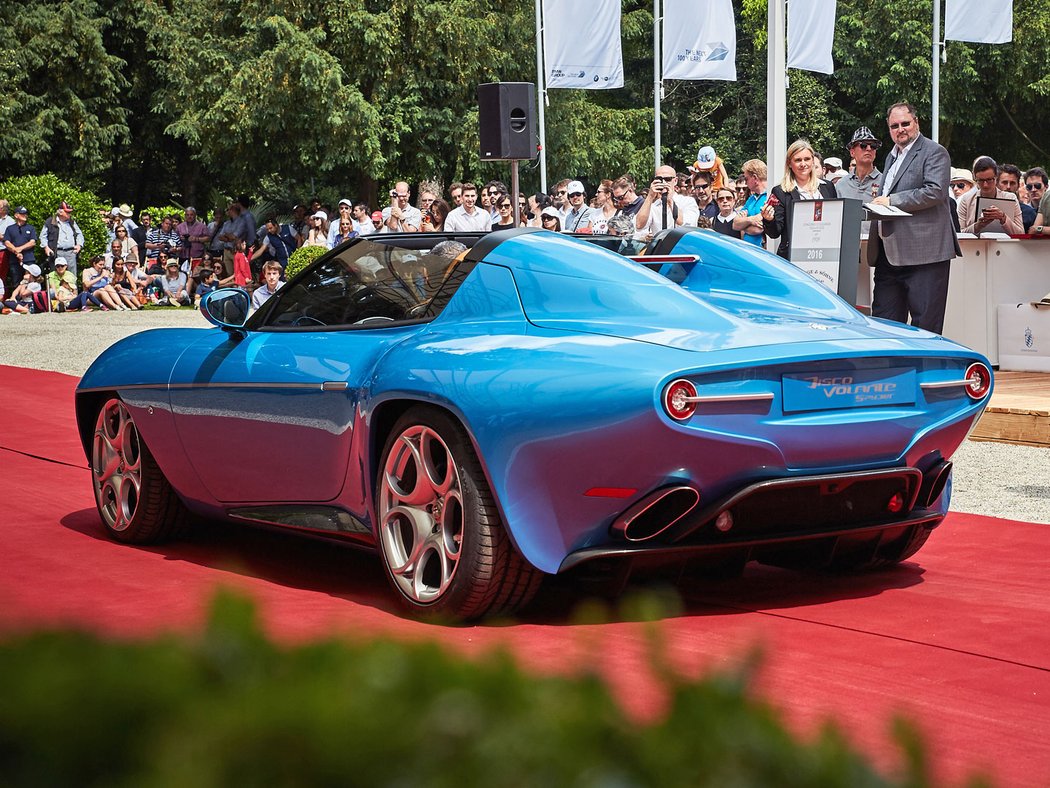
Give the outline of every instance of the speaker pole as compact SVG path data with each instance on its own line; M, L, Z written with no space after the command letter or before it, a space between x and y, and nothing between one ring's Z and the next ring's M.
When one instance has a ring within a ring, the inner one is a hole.
M512 210L515 217L515 227L520 226L521 216L518 200L519 200L519 162L516 158L510 161L511 169L511 190Z
M662 76L661 69L660 0L654 0L653 5L654 31L654 157L655 161L654 170L661 166L661 106Z

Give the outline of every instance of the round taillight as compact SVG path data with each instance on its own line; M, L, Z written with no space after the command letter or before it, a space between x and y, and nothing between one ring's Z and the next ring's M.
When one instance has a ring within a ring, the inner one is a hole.
M892 514L898 514L903 510L905 502L904 498L900 493L896 493L888 500L886 510Z
M690 381L683 379L678 379L669 384L664 390L663 403L666 411L671 418L678 420L685 420L691 417L696 409L696 401L697 391L695 387Z
M976 362L968 367L965 374L966 384L965 389L967 394L971 399L978 400L986 396L991 386L992 377L990 369L982 363Z

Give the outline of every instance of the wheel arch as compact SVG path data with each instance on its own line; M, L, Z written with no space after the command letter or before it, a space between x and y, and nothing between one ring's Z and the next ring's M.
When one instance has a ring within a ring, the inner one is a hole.
M112 398L119 398L119 393L115 390L94 390L86 392L78 392L75 397L75 412L78 432L83 450L90 465L91 459L91 450L93 431L98 412L106 401Z
M408 396L400 396L384 400L375 406L369 420L367 464L368 471L367 488L370 509L374 504L377 492L376 486L382 451L396 423L406 412L415 407L427 408L443 412L458 423L469 439L500 513L501 519L512 541L518 547L512 530L507 522L506 515L491 473L477 439L466 418L459 410L447 402L428 398L419 398Z

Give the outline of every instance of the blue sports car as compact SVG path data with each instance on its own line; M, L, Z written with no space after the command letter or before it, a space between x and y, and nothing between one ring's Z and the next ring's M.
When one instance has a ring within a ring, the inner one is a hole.
M89 367L76 392L77 417L99 511L108 534L125 543L148 543L176 536L190 516L275 525L354 542L377 551L398 599L414 613L468 620L517 608L531 599L543 576L587 565L665 571L739 568L751 560L793 567L855 569L896 563L914 554L948 512L952 455L978 420L989 398L993 380L986 358L941 336L864 316L792 265L758 248L703 230L671 230L654 241L649 254L631 258L604 247L617 239L580 239L524 228L451 240L430 234L365 236L329 252L292 279L253 314L245 291L226 289L207 294L200 307L216 329L157 329L136 334L110 347Z

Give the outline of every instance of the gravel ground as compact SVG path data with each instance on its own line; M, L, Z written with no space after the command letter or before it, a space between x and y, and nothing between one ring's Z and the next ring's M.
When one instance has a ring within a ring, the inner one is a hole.
M12 315L0 317L0 364L35 368L80 375L104 349L119 339L147 328L162 327L208 328L210 324L196 311L186 307L136 312L102 312L44 315ZM958 511L1050 524L1050 449L968 440L956 454L952 508Z

